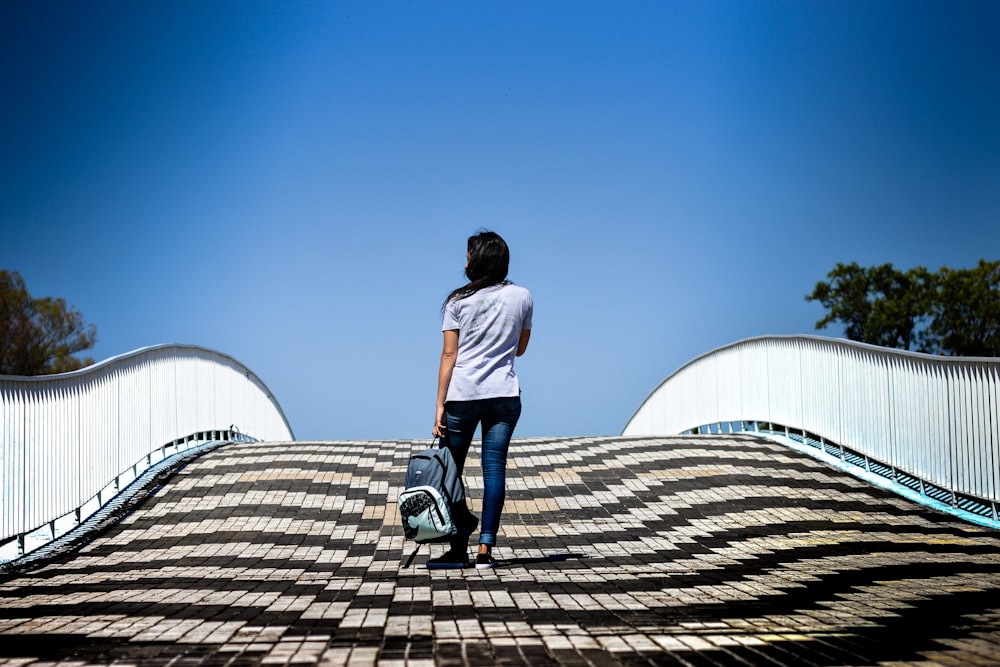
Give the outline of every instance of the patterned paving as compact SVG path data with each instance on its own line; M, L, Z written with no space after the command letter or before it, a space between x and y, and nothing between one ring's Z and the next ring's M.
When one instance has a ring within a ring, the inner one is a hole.
M1000 665L1000 533L933 513L768 441L749 436L686 436L663 438L518 439L512 444L507 503L497 570L425 570L422 561L444 547L422 547L409 569L404 566L414 547L404 540L394 505L408 456L429 442L361 442L234 444L191 461L119 521L70 553L0 577L0 665L425 665ZM470 456L468 482L475 509L482 487L477 460Z

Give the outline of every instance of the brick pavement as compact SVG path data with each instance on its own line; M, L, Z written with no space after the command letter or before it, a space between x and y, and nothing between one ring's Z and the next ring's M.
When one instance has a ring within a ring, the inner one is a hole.
M422 562L445 547L423 547L410 568L403 567L414 546L404 541L394 504L408 457L430 441L233 444L191 460L119 521L65 554L0 576L0 665L452 665L1000 665L1000 534L922 508L769 441L745 435L647 438L516 439L511 447L508 492L496 570L425 570ZM467 479L475 510L482 486L476 457L470 454Z

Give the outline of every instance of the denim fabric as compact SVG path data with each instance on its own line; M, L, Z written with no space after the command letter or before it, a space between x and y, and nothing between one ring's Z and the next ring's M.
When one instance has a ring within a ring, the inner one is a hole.
M447 431L447 444L460 470L464 470L465 461L477 426L482 423L482 452L481 456L484 484L484 491L479 544L496 545L496 538L505 496L506 461L509 444L515 427L521 413L521 398L516 396L463 401L451 401L446 403L445 412Z

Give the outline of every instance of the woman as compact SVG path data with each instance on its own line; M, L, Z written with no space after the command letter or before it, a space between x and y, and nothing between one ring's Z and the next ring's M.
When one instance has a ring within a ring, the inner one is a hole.
M529 291L506 280L509 264L509 248L497 233L484 231L468 238L466 272L469 283L453 291L445 300L442 330L444 339L439 371L436 412L433 433L447 444L461 472L477 425L482 424L482 461L484 489L477 569L496 567L491 548L495 545L505 493L506 457L512 434L521 412L520 389L513 365L515 357L524 354L530 338L533 304ZM466 567L468 539L478 523L463 505L457 513L460 531L452 541L448 552L427 562L428 567Z

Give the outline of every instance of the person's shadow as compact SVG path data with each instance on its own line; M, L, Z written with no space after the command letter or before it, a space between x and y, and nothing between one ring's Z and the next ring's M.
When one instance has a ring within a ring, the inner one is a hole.
M524 566L535 565L545 563L553 563L571 560L582 560L590 557L582 553L561 553L559 554L551 554L538 557L524 557L508 559L497 559L497 567ZM420 549L420 544L410 555L403 566L404 569L410 567L415 557Z
M561 562L571 560L582 560L590 557L582 553L561 553L559 554L551 554L538 557L525 557L506 559L497 559L497 567L537 565L535 564Z

